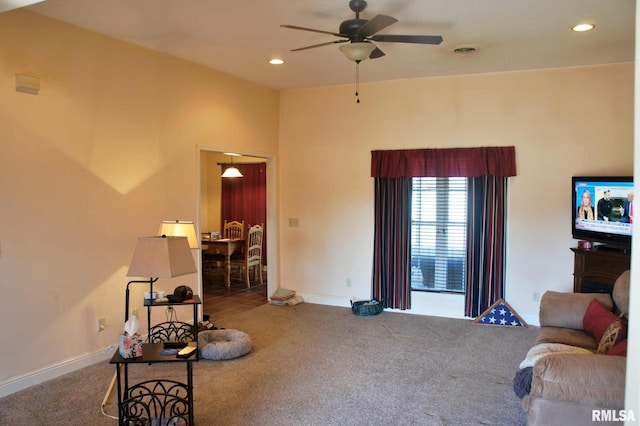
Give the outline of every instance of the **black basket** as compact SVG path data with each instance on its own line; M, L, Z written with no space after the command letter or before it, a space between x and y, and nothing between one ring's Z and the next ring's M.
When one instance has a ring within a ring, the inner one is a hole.
M363 316L371 316L380 314L383 310L382 302L376 301L357 301L355 302L351 301L352 308L352 312L356 315Z

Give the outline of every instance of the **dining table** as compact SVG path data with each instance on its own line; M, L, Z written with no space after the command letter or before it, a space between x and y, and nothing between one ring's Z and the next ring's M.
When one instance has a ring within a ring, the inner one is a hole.
M224 255L224 261L225 283L226 287L230 289L231 279L231 257L235 252L240 252L246 243L246 239L236 239L223 238L219 239L202 239L202 250L203 254Z

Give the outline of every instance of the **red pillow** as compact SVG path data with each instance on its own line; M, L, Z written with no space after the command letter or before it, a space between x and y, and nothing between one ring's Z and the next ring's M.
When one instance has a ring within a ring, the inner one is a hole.
M606 353L607 355L622 356L626 356L627 350L627 339L625 339L620 341L616 344L607 352Z
M596 299L593 299L586 310L583 320L583 329L591 334L595 339L598 343L602 338L609 325L619 317L610 311Z

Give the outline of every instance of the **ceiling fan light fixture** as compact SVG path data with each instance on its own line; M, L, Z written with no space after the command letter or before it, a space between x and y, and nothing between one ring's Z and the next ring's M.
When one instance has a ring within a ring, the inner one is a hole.
M276 65L280 65L284 64L284 60L283 60L279 58L275 58L270 60L269 59L269 64Z
M354 42L350 43L341 45L339 48L347 58L352 61L359 62L368 58L369 58L370 54L375 50L376 46L371 43L367 42Z

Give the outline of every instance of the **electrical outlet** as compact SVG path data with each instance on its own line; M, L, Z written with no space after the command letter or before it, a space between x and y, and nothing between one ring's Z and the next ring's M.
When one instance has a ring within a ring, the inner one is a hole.
M540 301L540 292L534 292L533 295L533 301L536 302Z
M114 351L115 350L115 346L114 345L110 345L105 348L105 353L110 353Z
M97 331L100 332L104 331L106 326L106 318L102 317L97 320Z
M351 287L352 285L352 281L350 277L349 276L346 280L346 287Z

